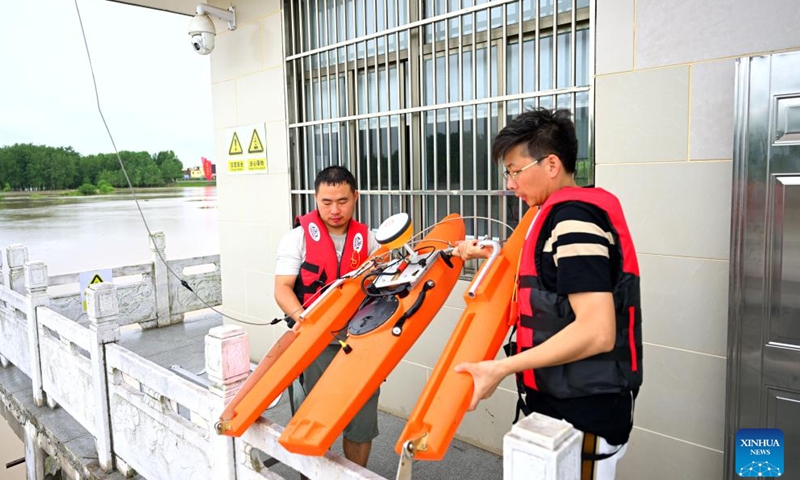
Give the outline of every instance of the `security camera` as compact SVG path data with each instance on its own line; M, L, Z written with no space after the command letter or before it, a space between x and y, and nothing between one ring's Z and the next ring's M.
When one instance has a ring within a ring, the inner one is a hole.
M236 27L234 6L226 10L204 4L199 4L196 9L196 15L191 19L188 31L192 46L197 53L203 55L208 55L213 51L215 44L216 30L210 16L214 16L228 22L228 29L233 31Z
M216 30L212 21L207 15L201 14L193 17L189 25L189 33L192 46L197 53L203 55L208 55L213 51L215 44Z

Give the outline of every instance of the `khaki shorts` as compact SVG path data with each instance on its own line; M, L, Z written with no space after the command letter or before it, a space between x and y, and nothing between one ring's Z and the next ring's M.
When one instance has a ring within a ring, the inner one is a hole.
M367 443L379 435L377 416L378 401L380 390L379 388L344 429L344 437L348 440L355 443ZM303 373L303 381L302 388L298 388L299 382L294 383L292 399L293 414L305 398L306 392L310 392L340 349L338 344L331 344L319 355Z

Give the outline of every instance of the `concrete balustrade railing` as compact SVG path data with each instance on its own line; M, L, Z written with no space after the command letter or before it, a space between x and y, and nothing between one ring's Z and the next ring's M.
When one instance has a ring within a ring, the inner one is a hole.
M30 368L31 364L28 338L27 313L29 309L29 299L22 294L0 285L0 365L7 367L10 363L18 366L20 370L30 377Z
M114 278L129 277L120 288L105 283L90 285L86 293L86 312L78 289L80 273L48 276L46 264L28 261L28 248L22 245L12 245L0 253L7 261L7 270L0 261L0 363L4 368L12 364L30 378L34 403L38 406L61 407L96 439L99 465L107 472L115 467L111 446L110 400L108 381L109 373L105 347L118 341L120 326L137 323L146 329L182 321L184 313L221 304L219 255L167 261L198 294L207 296L201 301L177 293L184 287L171 288L168 267L158 268L165 258L163 233L154 234L154 263L119 267L112 270ZM57 455L51 442L35 431L36 425L27 423L24 427L29 478L42 478L43 457ZM89 474L80 464L63 465L65 471L80 477ZM72 292L49 294L49 286L75 285ZM157 368L142 375L150 380L158 377ZM201 399L199 404L209 411L212 402ZM186 271L199 266L205 270L199 274ZM197 403L196 391L189 397ZM206 444L211 435L205 432ZM130 282L130 276L141 277Z
M153 263L111 268L113 279L127 278L136 280L120 285L116 285L120 307L118 323L122 326L133 324L138 324L144 328L151 328L159 326L156 305L158 288L153 275ZM68 273L49 277L48 287L72 286L71 292L50 294L50 308L68 318L85 323L86 315L81 299L81 292L79 291L80 273ZM165 289L161 295L166 295ZM165 319L164 324L170 324Z
M9 271L8 275L9 279L8 287L15 292L25 294L24 275L24 266L28 261L28 249L23 245L19 244L9 245L6 250L6 254Z
M35 404L40 407L46 403L42 385L41 366L41 360L37 314L37 309L41 307L47 307L49 300L47 294L47 266L41 262L26 262L24 266L24 273L25 289L28 300L27 321L29 357L31 362L29 375L31 379L34 399Z
M219 254L183 259L166 259L166 240L163 233L157 231L151 239L152 263L115 267L110 270L117 288L119 306L119 326L138 324L143 328L161 327L182 321L185 313L221 304L221 281L220 270L221 264ZM48 276L48 288L59 287L58 292L49 294L49 304L52 309L68 318L85 322L85 313L80 290L80 272ZM9 284L13 290L24 293L24 281L16 279L19 275L15 269L23 269L28 257L28 248L20 244L8 247L11 276L14 280ZM185 281L192 291L185 288L180 281Z
M48 403L53 406L57 404L63 408L93 435L97 434L97 419L94 413L97 407L93 393L95 388L92 368L92 364L99 360L91 357L95 340L91 330L76 323L45 307L38 309L39 336L42 376L42 388L46 393Z
M292 454L279 444L278 440L283 431L283 427L261 417L235 442L236 456L237 460L236 469L236 479L243 480L254 480L263 478L263 465L259 460L264 459L262 453L302 473L309 478L335 478L343 480L386 480L385 478L367 469L353 463L339 455L329 452L319 457Z
M107 346L107 372L110 379L108 397L110 416L110 427L114 440L114 453L118 469L124 473L130 468L150 480L183 478L212 479L212 440L216 435L213 431L213 400L209 390L177 376L172 372L145 359L117 345L111 344Z

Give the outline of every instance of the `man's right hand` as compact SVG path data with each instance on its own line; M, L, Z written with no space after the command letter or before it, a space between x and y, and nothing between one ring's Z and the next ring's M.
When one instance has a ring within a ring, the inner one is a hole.
M278 305L285 314L297 322L300 315L304 310L303 306L294 293L293 289L297 276L281 275L276 275L274 286L274 297ZM296 323L293 329L298 328Z
M456 242L456 246L452 252L452 255L460 257L461 259L465 261L477 258L489 258L491 251L490 249L486 249L478 245L479 241L476 239L465 240Z

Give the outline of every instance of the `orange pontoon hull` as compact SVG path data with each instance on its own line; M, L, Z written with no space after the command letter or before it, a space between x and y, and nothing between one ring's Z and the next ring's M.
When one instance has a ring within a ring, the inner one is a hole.
M466 305L461 317L426 385L396 445L396 451L401 454L405 442L422 439L417 448L414 458L425 460L442 460L467 409L473 393L473 381L469 373L456 373L453 367L462 362L476 362L495 358L516 316L512 311L512 298L515 292L516 277L519 258L526 234L538 209L532 208L527 212L503 247L500 254L486 272L473 297L465 293L464 297Z
M447 299L461 272L463 262L457 257L452 257L452 268L440 258L436 258L431 267L405 297L398 299L399 306L389 319L375 330L359 335L349 335L347 342L352 349L349 354L340 350L285 429L279 441L288 451L308 455L322 455L327 451L341 432L378 388L419 337ZM452 244L464 238L465 230L463 220L457 215L450 215L437 225L414 249L419 253L445 247L445 242ZM422 292L422 287L429 280L433 280L435 286L427 291L425 299L416 311L403 325L402 333L398 336L392 335L392 329L399 317L410 309Z
M334 284L319 298L307 310L297 332L288 331L278 340L227 406L220 418L217 430L220 434L236 437L240 437L266 409L311 363L333 339L331 332L342 329L357 310L364 298L364 294L361 288L362 275L357 277L341 279L341 284ZM370 258L385 254L383 247Z

